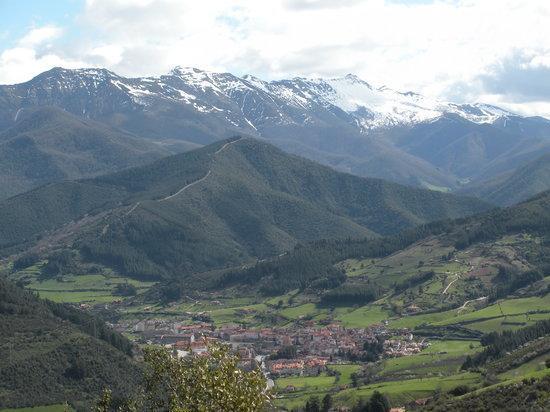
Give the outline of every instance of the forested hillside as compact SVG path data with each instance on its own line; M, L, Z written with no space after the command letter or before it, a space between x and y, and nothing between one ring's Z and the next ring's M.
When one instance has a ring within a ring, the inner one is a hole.
M278 293L291 290L297 287L339 285L345 278L340 271L333 266L337 262L353 258L358 259L377 258L389 255L405 248L420 240L438 235L443 243L461 249L480 242L495 240L504 235L523 232L546 236L550 233L550 192L546 192L526 202L511 208L497 209L476 216L455 220L443 220L400 232L396 235L378 239L346 240L326 240L299 247L284 255L255 265L243 270L229 271L220 278L220 285L228 285L234 283L261 284L267 293ZM532 256L544 270L548 270L550 263L545 256Z
M128 340L112 330L99 320L68 306L41 300L31 292L25 291L0 276L0 408L9 408L40 405L59 404L67 401L78 410L88 411L96 401L105 387L112 387L116 393L132 393L140 378L140 372L136 363L131 359L132 347Z
M533 160L523 164L512 172L506 173L490 180L468 187L462 191L462 193L476 196L498 205L511 205L517 203L546 190L550 189L550 154L546 154Z
M7 252L16 250L19 245L32 245L40 236L45 238L38 244L51 243L51 236L64 246L70 244L81 253L83 259L103 263L124 273L140 277L167 277L232 265L281 253L300 242L308 242L326 238L360 238L391 234L433 220L463 216L488 209L490 205L474 199L407 187L374 179L367 179L341 173L298 157L292 156L256 139L234 138L190 152L162 159L149 165L90 180L51 184L0 203L0 246Z
M40 107L36 108L21 110L15 124L0 134L0 200L50 182L94 176L119 170L133 166L142 165L173 153L166 147L132 135L88 119L84 119L54 107Z

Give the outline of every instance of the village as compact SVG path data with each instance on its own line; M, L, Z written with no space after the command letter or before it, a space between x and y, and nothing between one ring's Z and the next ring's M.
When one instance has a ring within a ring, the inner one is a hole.
M231 345L232 349L240 355L242 367L249 368L260 366L267 376L274 378L285 376L315 376L326 370L327 364L347 363L351 361L364 363L381 358L398 357L416 354L430 344L424 339L415 338L409 329L388 330L384 324L374 324L367 328L347 328L335 323L318 328L311 322L285 327L263 328L253 329L234 324L229 324L218 327L206 322L198 322L191 324L187 322L162 319L148 319L130 323L121 323L114 325L117 330L126 333L131 333L142 345L153 344L163 346L170 350L174 357L182 357L206 354L210 343L219 342Z

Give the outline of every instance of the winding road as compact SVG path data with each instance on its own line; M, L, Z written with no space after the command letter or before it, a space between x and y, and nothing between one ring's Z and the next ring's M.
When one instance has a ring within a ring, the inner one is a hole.
M180 189L175 193L159 200L159 202L165 201L173 198L179 195L189 188L205 180L211 174L211 170L208 170L208 171L205 176L192 183L188 184ZM242 136L237 139L226 143L215 152L214 155L218 154L224 150L231 145L241 140Z
M18 118L20 114L23 109L21 108L19 108L16 113L14 117L14 122L17 122Z
M125 215L126 216L127 216L133 212L140 204L141 202L138 201Z
M187 189L205 180L211 174L211 170L208 170L208 171L205 176L189 184L188 184L180 189L175 193L159 200L157 201L161 202L166 201L175 197L179 195L185 191Z
M450 286L454 283L459 279L459 275L457 274L455 274L455 279L450 282L445 288L442 293L442 294L446 294Z
M228 142L218 149L214 154L217 154L224 150L227 147L243 139L244 138L240 137L234 141Z
M464 310L469 303L479 301L485 300L488 298L486 297L481 297L479 298L465 301L463 305L456 310L459 312L462 310Z
M181 188L176 192L163 198L158 200L158 202L163 202L174 198L178 196L191 187L203 181L209 177L211 173L209 169L205 176L193 182L186 185ZM214 151L214 155L218 154L224 150L231 145L243 139L243 137L239 137L238 139L226 143L215 152ZM138 208L141 202L138 202L130 209L126 212L124 216L128 216Z

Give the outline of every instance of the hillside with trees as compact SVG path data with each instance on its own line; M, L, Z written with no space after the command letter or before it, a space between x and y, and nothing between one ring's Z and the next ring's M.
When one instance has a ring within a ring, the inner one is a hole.
M246 138L234 138L193 151L159 160L149 165L93 179L44 186L0 203L0 246L6 255L43 240L51 245L49 238L63 239L58 246L72 244L84 260L98 262L135 277L150 278L164 278L239 264L279 254L299 244L324 239L370 238L397 233L401 230L434 220L459 217L489 209L490 205L472 198L467 198L344 174L295 156L289 155L259 140Z
M10 197L48 183L94 176L145 164L173 153L173 149L168 145L160 145L89 119L84 119L54 107L39 107L21 110L17 117L17 122L0 134L0 200Z
M27 291L0 277L0 371L0 408L12 408L39 405L60 404L68 401L77 410L90 410L100 396L105 387L110 387L117 396L134 393L141 378L140 368L132 358L132 345L128 340L106 326L104 322L69 306L39 299L34 293Z
M537 194L550 189L550 154L546 154L521 165L512 172L505 173L486 181L468 187L461 191L463 194L473 195L486 200L494 204L506 206L514 204L525 200Z
M438 235L442 242L460 250L478 243L495 240L505 235L525 232L546 237L550 232L550 192L546 192L519 205L503 209L497 209L474 216L455 220L442 220L402 231L396 235L374 239L366 239L324 240L300 246L288 253L243 269L229 271L221 276L219 282L220 286L238 283L245 284L257 284L267 293L281 293L295 288L318 287L322 289L333 288L346 280L344 274L334 266L338 262L348 259L380 258L404 249L420 240ZM511 276L498 284L499 288L494 293L506 294L541 279L541 275L534 271L528 281L526 276L522 276L521 280ZM540 253L531 257L533 264L546 274L550 264L546 245ZM370 296L373 301L378 294L373 292ZM395 285L396 290L402 286ZM332 291L330 296L338 292ZM358 289L355 293L362 293Z

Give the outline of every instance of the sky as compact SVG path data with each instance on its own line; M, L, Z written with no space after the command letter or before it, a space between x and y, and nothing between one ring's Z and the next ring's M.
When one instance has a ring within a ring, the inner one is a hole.
M376 86L384 85L402 91L413 91L444 100L459 102L480 102L498 105L521 114L550 117L550 0L192 0L0 0L0 85L23 82L52 67L105 67L123 76L144 76L165 74L178 65L232 73L238 75L251 74L267 80L296 77L336 77L352 73Z

